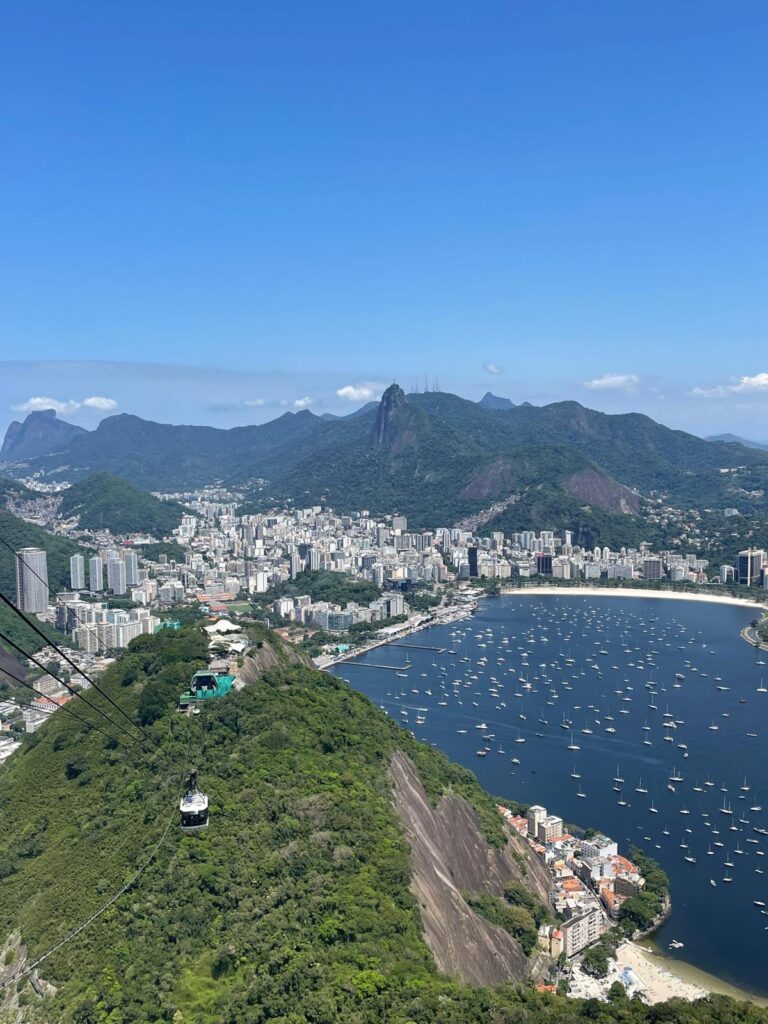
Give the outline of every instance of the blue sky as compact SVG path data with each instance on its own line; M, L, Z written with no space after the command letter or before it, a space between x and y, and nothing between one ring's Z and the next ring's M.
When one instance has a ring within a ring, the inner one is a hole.
M537 403L571 397L605 411L637 410L700 434L724 430L768 438L768 258L768 138L766 134L768 7L763 0L650 0L642 5L604 0L438 2L183 2L114 4L28 0L5 9L0 47L0 115L3 127L0 169L0 428L42 398L54 399L72 420L90 426L115 409L166 421L229 424L266 420L290 407L342 413L395 378L405 387L437 377L440 387L478 399L486 390Z

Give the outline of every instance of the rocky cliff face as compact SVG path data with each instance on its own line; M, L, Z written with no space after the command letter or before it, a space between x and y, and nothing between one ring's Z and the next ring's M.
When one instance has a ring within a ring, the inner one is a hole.
M65 447L74 436L86 432L83 428L57 419L56 412L52 409L29 413L23 422L14 421L8 426L0 453L0 459L7 462L17 461L53 452Z
M397 431L397 414L406 402L406 395L398 384L392 384L384 393L380 402L374 430L374 441L378 445L392 446L395 440Z
M256 682L264 672L270 669L288 664L299 664L311 667L311 660L300 651L294 648L288 643L281 645L278 650L268 641L264 641L251 650L245 658L242 666L237 674L237 681L242 684L250 684Z
M529 975L529 961L517 941L502 929L491 924L472 910L462 896L462 890L501 896L505 886L514 881L524 883L540 899L547 901L549 881L545 868L535 859L527 844L512 836L503 851L491 849L481 834L474 810L468 802L460 798L445 796L433 808L411 760L399 751L390 763L394 803L403 823L411 849L411 889L420 907L425 937L439 969L469 984L491 985L509 981L524 981Z

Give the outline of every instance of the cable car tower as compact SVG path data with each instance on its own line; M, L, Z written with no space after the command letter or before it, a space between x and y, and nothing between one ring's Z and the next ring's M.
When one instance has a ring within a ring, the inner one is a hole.
M180 825L183 832L194 834L198 833L209 826L209 816L208 797L198 788L196 770L194 769L190 772L187 782L185 791L180 801Z

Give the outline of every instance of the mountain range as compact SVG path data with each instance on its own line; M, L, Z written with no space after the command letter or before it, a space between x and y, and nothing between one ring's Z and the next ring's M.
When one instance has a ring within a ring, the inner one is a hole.
M746 447L768 452L768 443L757 442L752 440L747 439L731 433L723 433L725 434L716 435L708 437L707 440L739 444Z
M414 526L446 525L499 503L514 504L511 525L560 511L565 519L582 511L629 520L639 512L643 496L663 495L668 502L688 508L738 506L740 493L758 495L768 484L768 453L737 443L705 440L664 426L641 414L608 415L573 402L560 402L540 407L507 404L489 393L480 404L440 391L408 395L393 383L378 402L348 416L329 420L307 411L287 413L268 423L224 430L205 426L173 426L124 414L105 418L94 431L78 431L64 440L58 431L48 439L48 452L41 452L40 418L32 420L38 450L11 469L39 472L51 479L79 480L100 471L115 474L139 487L165 492L192 488L219 480L248 494L251 509L281 502L326 503L346 512L365 507L378 514L397 510L410 517ZM26 418L2 447L4 451L27 450ZM739 486L738 473L748 474L748 488Z

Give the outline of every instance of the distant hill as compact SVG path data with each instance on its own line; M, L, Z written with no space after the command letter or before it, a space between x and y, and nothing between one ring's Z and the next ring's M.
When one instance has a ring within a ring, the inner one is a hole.
M77 480L96 472L113 473L141 488L159 490L201 486L216 480L236 480L242 482L257 476L271 477L272 472L295 457L295 450L325 422L305 409L298 413L288 413L266 424L232 428L228 430L204 426L179 426L157 423L127 414L106 417L94 431L87 431L74 438L64 453L65 459L57 453L32 460L34 468L50 471L58 478ZM64 460L67 468L56 473Z
M0 475L0 505L7 503L8 498L12 496L31 498L35 496L33 492L18 481L10 477Z
M739 444L745 447L762 451L768 452L768 444L761 443L746 439L730 433L711 436L707 438L708 441L717 442L723 442L733 444Z
M529 404L491 409L448 393L407 394L393 384L376 404L347 417L324 419L306 410L262 424L225 430L153 423L128 414L105 418L96 430L75 436L64 452L29 460L31 469L76 481L97 471L115 474L142 488L168 491L220 481L251 493L259 508L289 500L301 503L325 502L345 511L367 508L378 514L397 510L409 516L414 526L449 524L515 495L525 495L514 516L527 515L526 526L553 525L536 519L537 511L557 509L569 516L580 509L615 517L619 536L622 521L639 511L639 495L657 494L685 507L700 508L734 504L733 482L723 468L748 466L750 493L768 489L768 453L738 444L713 443L664 426L641 414L608 415L569 401L538 407ZM583 538L590 539L590 527L585 523ZM257 490L256 479L268 481Z
M74 437L87 433L84 428L59 420L54 409L29 413L23 422L14 421L8 426L0 453L0 462L14 462L48 454L65 448Z
M108 529L115 534L148 533L161 538L169 534L181 523L181 517L187 510L177 503L162 501L113 474L102 472L93 475L63 491L59 514L63 518L79 516L79 528L93 530Z
M498 411L513 409L515 407L511 400L507 398L497 396L489 392L487 392L477 404L487 409Z
M373 408L378 407L378 402L374 401L370 401L351 413L344 415L338 415L330 413L322 413L319 418L322 420L329 420L348 419L362 415L368 412Z

